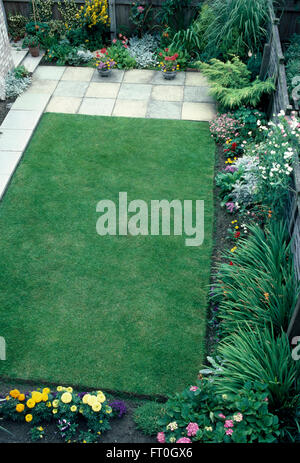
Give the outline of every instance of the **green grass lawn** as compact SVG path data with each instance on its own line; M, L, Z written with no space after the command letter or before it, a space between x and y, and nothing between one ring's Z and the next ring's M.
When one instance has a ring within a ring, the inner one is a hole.
M136 393L163 394L179 391L194 381L203 359L208 289L212 246L214 144L209 134L208 124L195 122L98 117L75 115L45 114L42 119L0 206L0 335L5 337L7 345L7 360L0 362L0 375L16 378L47 381ZM102 198L117 201L120 190L128 193L128 200L142 199L148 202L153 199L205 199L205 240L201 247L185 247L185 236L99 236L96 232L96 205Z

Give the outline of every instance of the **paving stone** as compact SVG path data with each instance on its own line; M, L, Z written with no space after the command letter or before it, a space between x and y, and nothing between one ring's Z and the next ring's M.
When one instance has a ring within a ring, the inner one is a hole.
M28 49L24 49L18 50L14 47L12 47L12 56L13 62L15 67L19 66L27 54L28 53Z
M174 86L179 85L184 85L185 83L185 72L177 72L177 73L176 77L172 80L168 80L164 78L162 72L160 71L155 71L155 73L152 82L153 84L170 86L170 85Z
M181 119L182 102L173 102L159 101L151 100L148 106L147 117L151 118L172 119Z
M118 96L118 99L133 100L146 100L150 97L151 93L152 87L151 85L143 84L134 84L122 83Z
M24 151L30 138L32 134L32 130L22 130L2 129L1 127L0 134L0 146L2 151Z
M58 84L56 89L54 93L54 96L68 97L75 97L80 98L84 96L89 84L88 82L84 82L74 81L75 82L67 81L60 81Z
M106 77L102 77L96 69L92 77L92 82L105 83L118 83L122 81L124 76L124 70L114 69L110 75Z
M215 116L216 112L215 105L208 103L202 103L184 102L182 110L182 119L185 120L204 121L208 121L212 120Z
M67 67L61 78L61 80L66 81L72 81L89 82L91 79L94 73L94 69L93 68L85 67Z
M78 110L80 106L82 100L81 98L71 97L67 97L53 96L50 101L47 107L46 108L45 112L49 112L64 113L75 114Z
M155 100L166 101L182 101L183 99L183 91L184 87L182 86L174 86L160 85L157 85L153 86L152 91L151 98Z
M79 114L96 115L111 116L115 103L115 99L101 98L83 98L82 103L78 112Z
M37 57L33 57L29 54L27 55L22 63L29 72L33 73L36 69L41 61L45 53L44 51L40 51L40 55Z
M12 106L11 110L24 110L43 111L47 104L50 98L50 94L35 94L24 92L26 93L24 93L18 97Z
M209 93L210 87L192 86L185 86L184 91L184 101L196 102L209 103L214 103L214 99Z
M57 81L55 80L46 79L40 80L36 78L33 78L33 81L31 85L26 91L26 93L45 94L52 94L54 91L57 85Z
M202 73L196 72L187 72L186 75L186 79L185 84L188 86L209 86L208 80L207 79Z
M33 130L37 124L42 113L42 111L32 111L14 110L10 110L2 123L1 128L14 129L26 129Z
M39 66L34 73L34 75L37 79L60 80L66 68L63 66Z
M22 155L22 152L6 151L0 151L0 176L5 175L11 175L14 171Z
M88 88L85 96L89 98L116 98L118 94L120 86L120 84L118 83L106 83L100 82L102 83L91 82Z
M147 101L129 100L117 100L113 111L113 116L132 117L142 117L142 118L146 116L147 106Z
M0 199L2 198L5 192L6 188L11 176L9 174L1 175L0 173Z
M123 81L127 83L148 84L152 82L155 72L156 71L148 70L143 70L133 69L135 70L131 70L125 71L125 73Z

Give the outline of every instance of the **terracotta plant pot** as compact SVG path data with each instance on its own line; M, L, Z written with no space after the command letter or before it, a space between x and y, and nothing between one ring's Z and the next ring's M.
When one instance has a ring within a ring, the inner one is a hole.
M40 47L29 47L29 51L32 57L38 57L40 53L39 48Z

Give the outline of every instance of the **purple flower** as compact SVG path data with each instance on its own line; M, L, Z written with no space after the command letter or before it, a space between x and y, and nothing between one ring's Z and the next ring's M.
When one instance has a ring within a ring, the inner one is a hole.
M127 413L127 408L124 402L122 401L114 401L109 404L113 409L114 411L118 413L118 417L120 418L125 414Z
M235 208L235 204L232 202L227 202L226 205L227 210L231 213L233 213L233 212Z

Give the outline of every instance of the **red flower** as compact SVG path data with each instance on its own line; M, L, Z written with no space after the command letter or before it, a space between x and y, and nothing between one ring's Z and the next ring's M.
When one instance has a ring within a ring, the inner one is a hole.
M232 143L231 148L234 152L235 151L237 147L237 143L233 142L235 143Z
M106 48L102 48L101 50L100 48L100 53L105 54L107 54L107 49Z
M229 265L233 266L233 262L231 261L230 260Z
M174 57L175 55L175 59L177 59L179 55L177 54L179 53L175 53Z
M240 233L241 232L237 231L234 236L236 237L234 238L239 238L240 237Z
M161 52L160 51L159 56L162 56L164 54Z
M169 50L169 48L165 48L165 52L168 52Z

